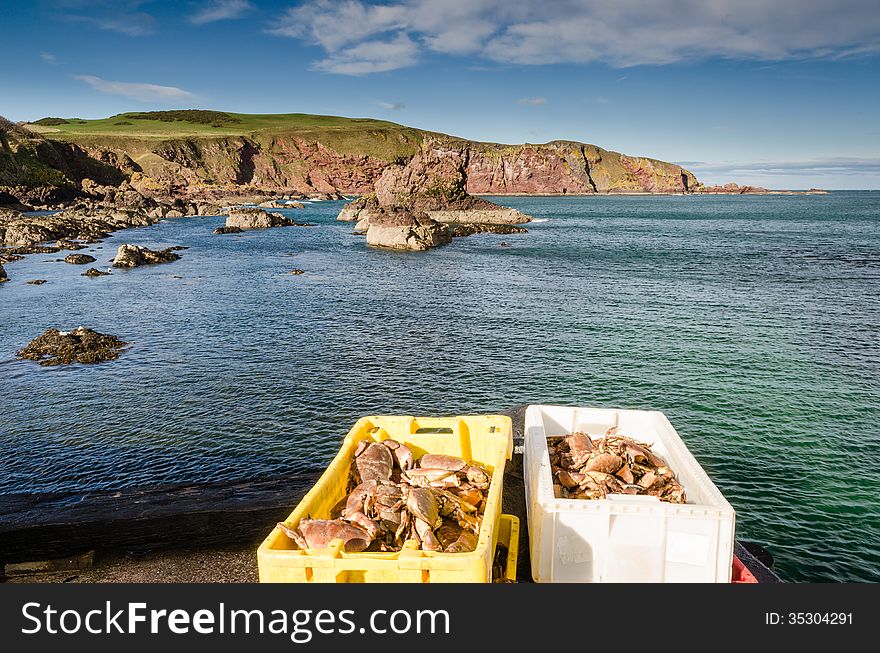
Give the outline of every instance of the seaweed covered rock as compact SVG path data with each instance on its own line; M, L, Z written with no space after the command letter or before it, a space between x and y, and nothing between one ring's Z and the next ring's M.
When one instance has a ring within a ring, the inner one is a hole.
M478 233L503 234L512 234L527 233L527 229L512 224L456 223L449 224L451 235L454 237L463 237Z
M37 362L43 366L52 366L76 362L88 364L117 359L120 352L128 344L111 335L103 334L84 327L79 327L69 332L51 328L33 340L24 348L17 352L18 357Z
M74 264L78 265L90 263L96 261L96 258L92 256L84 254L70 254L64 258L63 261L70 264Z
M115 257L112 263L113 267L126 268L133 268L138 266L171 262L179 259L181 257L173 251L177 248L169 248L162 250L152 250L146 247L128 244L122 244L119 248Z

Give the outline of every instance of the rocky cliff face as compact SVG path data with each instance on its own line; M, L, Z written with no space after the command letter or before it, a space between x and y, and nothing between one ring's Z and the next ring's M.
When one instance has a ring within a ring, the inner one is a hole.
M133 161L132 185L147 195L166 195L217 196L225 194L267 193L276 194L348 193L357 194L367 193L389 162L370 156L339 153L319 143L292 136L276 136L262 140L243 137L196 138L163 141L157 144L121 142L109 138L106 143L89 145L88 150L93 157L105 159L118 158Z
M77 196L85 179L114 187L125 181L145 196L158 198L209 199L232 195L263 194L368 194L385 174L411 175L411 179L391 178L385 188L419 186L418 197L441 197L445 206L470 194L584 194L626 192L671 193L693 192L699 184L691 173L674 164L616 153L592 145L561 141L540 145L504 145L475 142L412 130L394 139L393 132L364 130L354 146L333 148L318 137L285 132L258 131L245 135L158 139L135 135L95 134L68 142L59 135L41 135L4 120L0 124L0 204L45 204ZM413 139L431 143L433 152L422 149L422 168L406 166L417 144ZM463 187L444 185L452 178L466 181ZM423 174L430 167L430 177Z
M477 143L470 146L467 191L476 194L581 194L635 192L660 193L687 193L696 186L697 181L693 174L677 165L640 157L631 157L590 145L573 142L556 141L547 144L510 146Z

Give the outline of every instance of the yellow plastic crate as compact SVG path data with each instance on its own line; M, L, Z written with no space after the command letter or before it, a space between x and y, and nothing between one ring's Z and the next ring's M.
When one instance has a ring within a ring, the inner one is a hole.
M260 582L326 582L330 583L399 582L491 582L492 565L501 519L501 496L505 463L512 455L512 427L510 418L502 416L464 416L445 418L401 416L369 416L359 420L344 439L341 449L317 482L284 521L295 528L303 518L326 519L335 505L345 496L352 459L359 443L364 440L379 441L394 439L408 446L416 459L427 453L453 455L485 465L492 474L482 525L475 552L449 553L421 551L415 541L407 541L399 552L381 553L348 553L342 550L342 540L336 540L326 549L294 550L292 541L276 527L262 543L257 552Z
M508 549L508 555L505 568L505 579L510 582L515 582L517 577L517 568L520 526L519 518L513 515L506 514L502 514L497 539L499 543L503 543Z

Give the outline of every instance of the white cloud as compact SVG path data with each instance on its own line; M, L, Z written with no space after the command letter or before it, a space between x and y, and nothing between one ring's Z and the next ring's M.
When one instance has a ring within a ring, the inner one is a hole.
M521 105L526 105L537 106L546 104L547 100L543 97L525 97L517 99L517 103Z
M201 25L217 21L241 18L246 13L254 9L254 6L247 0L214 0L203 5L201 9L187 19L195 25Z
M384 72L414 65L418 60L418 47L406 34L399 34L394 38L388 41L376 40L363 42L356 45L338 50L327 58L314 63L314 68L321 71L349 75L361 75L371 73Z
M405 104L401 102L392 102L378 101L373 104L384 109L391 111L397 111L401 110L405 108Z
M754 176L796 176L801 177L805 175L862 175L870 173L880 175L880 158L840 157L829 157L825 158L794 161L715 162L687 161L678 163L696 174L727 175L733 176L747 174Z
M268 31L273 34L303 39L324 49L328 56L317 67L332 72L346 72L350 66L337 66L335 62L362 44L394 43L405 36L414 45L397 67L413 64L421 50L452 54L478 56L501 63L526 65L601 62L620 67L645 64L658 65L714 58L773 61L804 58L834 58L880 52L880 16L874 0L689 0L657 0L649 4L639 0L557 0L541 3L518 3L505 0L390 0L378 6L357 0L312 0L287 10ZM389 58L380 69L393 69ZM370 65L355 67L369 73Z
M90 75L77 75L73 77L86 83L96 90L109 94L118 95L143 102L171 102L196 99L196 96L192 93L177 87L159 85L147 83L139 83L111 81Z
M51 53L47 52L41 52L39 56L46 63L53 65L59 63L57 56Z
M121 33L131 36L142 36L154 33L156 21L152 15L142 12L130 13L103 15L94 16L72 15L63 16L68 20L89 24L103 30Z

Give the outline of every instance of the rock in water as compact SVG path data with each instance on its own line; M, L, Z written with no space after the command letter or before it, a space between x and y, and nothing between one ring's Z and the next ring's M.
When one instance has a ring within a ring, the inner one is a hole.
M76 362L89 364L118 358L120 351L129 344L111 335L102 334L83 327L79 327L71 332L64 332L51 328L33 340L24 348L17 352L18 357L38 362L41 366L52 366Z
M254 207L232 209L226 218L225 229L236 228L240 230L260 229L284 226L310 226L304 224L298 223L291 219L285 217L281 214L272 212L267 212L262 209Z
M304 274L304 270L300 269L294 269L290 271L289 274L294 275L299 275Z
M127 244L123 244L119 248L115 257L112 263L113 267L130 268L151 264L165 263L174 261L179 259L180 255L176 254L171 247L164 250L151 250L145 247Z
M455 223L449 226L452 237L463 237L478 233L505 234L510 234L527 233L527 229L511 224L477 224Z
M43 279L36 279L28 281L25 283L32 285L41 285L47 283L47 280Z
M95 268L89 268L86 272L81 274L81 276L93 277L106 276L110 275L110 272L102 271Z
M241 233L244 231L239 227L231 226L233 227L222 226L224 227L219 227L214 229L213 234L224 234Z
M467 167L469 152L467 142L438 136L425 137L414 157L407 163L388 166L375 184L373 193L344 206L337 219L356 222L355 233L367 232L367 245L417 251L449 243L453 235L468 235L472 233L520 233L524 231L512 225L530 221L530 217L519 212L470 195L467 191Z
M8 281L8 277L5 270L1 264L0 266L0 283Z
M91 263L97 260L95 257L89 255L83 254L70 254L64 258L63 261L70 264L75 264L77 265Z
M411 251L422 251L451 242L451 236L447 227L427 218L420 218L405 212L397 213L376 213L370 223L366 236L368 245L378 247Z

